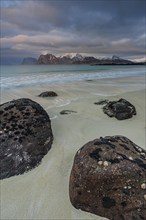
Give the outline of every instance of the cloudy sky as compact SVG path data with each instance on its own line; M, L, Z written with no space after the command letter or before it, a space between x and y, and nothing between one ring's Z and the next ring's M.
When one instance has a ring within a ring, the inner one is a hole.
M96 57L108 57L114 55L130 59L140 59L145 57L145 39L146 25L145 8L146 0L1 0L1 59L2 63L19 63L24 57L31 56L37 58L42 54L51 53L57 55L61 55L65 53L79 53L89 55L93 55Z

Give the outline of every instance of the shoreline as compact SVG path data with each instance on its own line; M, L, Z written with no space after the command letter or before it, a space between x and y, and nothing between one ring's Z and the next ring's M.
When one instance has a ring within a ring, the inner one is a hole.
M70 172L72 167L74 157L77 151L86 143L96 138L115 135L121 135L125 136L139 146L146 150L145 129L146 129L145 118L145 86L144 77L135 76L135 77L96 80L92 81L66 84L62 85L49 86L41 88L40 86L33 88L28 88L16 90L11 93L8 91L3 95L3 99L8 100L17 97L26 96L39 103L47 112L52 119L51 123L54 137L54 141L51 149L43 159L40 165L31 171L22 175L9 178L1 181L1 219L32 219L37 220L41 219L46 220L58 219L73 220L79 219L86 220L106 220L106 219L74 208L71 204L69 198L68 188ZM103 99L108 99L111 101L121 99L119 98L124 98L130 102L136 107L137 115L129 119L120 121L114 118L110 118L102 112L102 105L96 105L93 103ZM58 93L59 96L55 98L41 98L37 96L41 91L45 91L47 88ZM66 115L62 115L59 113L63 110L71 110L77 112Z

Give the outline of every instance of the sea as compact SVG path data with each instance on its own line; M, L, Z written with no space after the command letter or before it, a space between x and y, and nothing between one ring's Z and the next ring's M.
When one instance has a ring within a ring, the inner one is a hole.
M72 82L88 80L102 79L107 78L116 78L140 75L144 75L145 73L145 66L138 66L140 65L132 66L111 66L106 65L102 66L96 65L1 65L0 68L1 75L0 86L3 89L9 89L19 87L31 86L49 84L58 84Z

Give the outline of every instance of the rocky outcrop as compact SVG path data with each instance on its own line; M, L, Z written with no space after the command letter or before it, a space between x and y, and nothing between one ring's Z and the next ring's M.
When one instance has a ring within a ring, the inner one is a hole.
M72 169L70 177L69 190L70 200L72 204L75 208L95 214L100 216L105 217L111 220L146 220L146 151L141 148L135 144L127 138L122 136L106 136L108 137L96 139L88 143L81 148L77 153L74 159L74 163Z
M37 96L41 97L54 97L58 96L57 93L56 93L53 91L46 91L44 92L43 92Z
M88 57L85 57L81 60L77 60L72 63L76 64L95 64L99 62L99 59L96 58L91 56L86 56Z
M37 59L35 59L37 58L27 57L23 59L22 64L25 65L23 64L28 65L32 65L30 64L34 65L32 64L37 64Z
M58 58L55 56L51 54L48 54L44 55L40 55L40 57L38 59L37 64L59 64L60 63Z
M1 144L0 149L0 179L7 178L16 175L22 174L25 172L30 170L38 165L50 149L53 141L53 136L51 128L51 123L48 115L42 107L37 103L29 99L23 99L14 100L0 105L0 114L1 118L0 129L0 140Z
M59 57L58 60L59 63L62 64L72 64L72 58L71 58L68 56L62 56L64 57Z
M73 56L66 55L58 57L54 56L56 55L51 54L48 54L44 55L40 55L40 56L37 62L39 64L75 64L77 62L82 62L83 58L82 55L78 54L76 54L76 55L72 57Z
M117 56L113 56L112 58L105 58L98 60L99 61L95 64L100 65L130 65L134 64L134 62L129 60L123 59Z
M136 115L136 110L135 108L131 103L124 99L120 99L117 101L111 101L107 103L108 104L103 107L103 112L109 116L110 117L114 117L119 120L122 120L130 118L134 115Z

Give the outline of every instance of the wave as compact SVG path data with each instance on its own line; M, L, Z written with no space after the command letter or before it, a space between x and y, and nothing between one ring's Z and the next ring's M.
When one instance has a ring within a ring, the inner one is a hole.
M16 73L14 74L15 69L10 71L5 70L5 72L1 74L1 80L0 84L1 88L7 88L18 87L29 86L38 84L57 84L71 82L77 81L90 80L108 78L117 78L138 75L143 75L145 70L143 69L145 68L137 67L131 67L133 68L125 67L126 68L121 67L117 68L111 67L100 68L102 67L92 67L88 66L83 69L79 66L78 69L69 70L62 67L61 66L62 70L55 69L50 71L45 69L40 72L36 69L32 69L25 71L19 67L19 71L16 66Z

